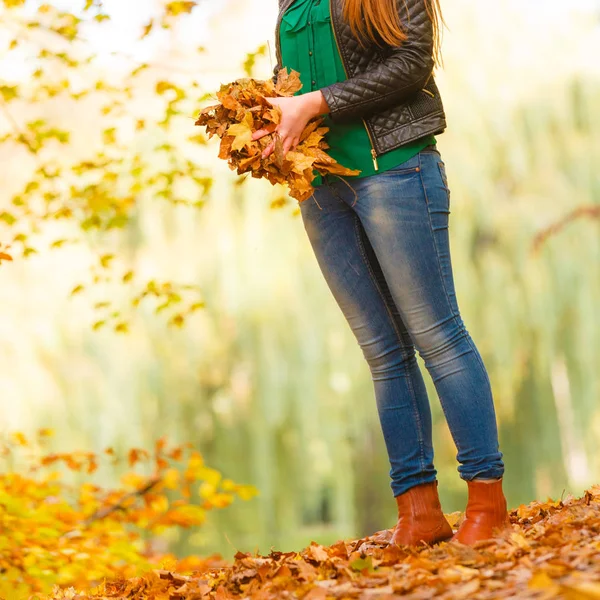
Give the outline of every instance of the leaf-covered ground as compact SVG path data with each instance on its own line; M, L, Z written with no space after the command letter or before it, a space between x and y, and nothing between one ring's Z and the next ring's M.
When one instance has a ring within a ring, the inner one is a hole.
M372 599L391 600L397 598L423 599L562 598L577 600L600 599L600 486L594 486L580 498L568 497L562 501L533 502L510 511L512 528L493 541L483 542L472 548L455 543L444 543L423 550L403 548L388 545L392 530L384 530L366 538L355 540L341 540L328 548L314 543L299 552L271 552L267 557L237 552L233 564L213 560L192 576L165 571L154 571L143 577L117 582L108 582L98 588L84 593L73 590L56 591L52 598L132 598L162 600L269 600L291 598L307 600L346 599ZM455 527L460 521L460 516L453 519Z

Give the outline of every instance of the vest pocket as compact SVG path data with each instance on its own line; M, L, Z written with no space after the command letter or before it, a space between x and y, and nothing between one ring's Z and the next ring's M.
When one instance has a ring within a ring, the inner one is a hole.
M407 99L407 103L414 118L416 119L428 115L435 110L436 102L435 95L430 95L433 93L428 90L423 89L418 91L409 99Z

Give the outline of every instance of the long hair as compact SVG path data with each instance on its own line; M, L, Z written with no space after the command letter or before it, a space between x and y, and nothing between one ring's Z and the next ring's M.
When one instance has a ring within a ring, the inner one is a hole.
M372 41L376 43L383 42L393 46L399 46L405 41L407 37L400 20L396 3L402 1L406 7L406 0L344 0L344 9L343 14L346 21L350 26L352 31L363 47L366 40ZM433 55L435 67L442 65L441 46L442 25L446 25L441 11L440 0L422 0L425 4L427 13L432 23L433 31Z

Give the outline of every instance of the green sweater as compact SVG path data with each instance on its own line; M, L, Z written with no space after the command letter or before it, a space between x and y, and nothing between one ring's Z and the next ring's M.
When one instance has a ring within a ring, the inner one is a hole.
M279 31L283 66L298 71L303 85L296 95L310 92L347 79L331 24L330 7L329 0L296 0L292 6L284 13ZM324 138L330 146L328 153L343 166L362 171L357 177L365 177L388 170L408 160L429 144L436 144L434 135L429 135L382 154L374 158L370 139L363 120L356 120L345 123L333 123L328 114L323 124L331 129ZM312 185L317 186L322 183L322 176L317 175Z

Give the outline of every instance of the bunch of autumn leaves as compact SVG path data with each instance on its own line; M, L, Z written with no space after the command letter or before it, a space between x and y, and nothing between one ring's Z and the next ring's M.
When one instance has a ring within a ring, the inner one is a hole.
M228 84L223 84L217 94L219 104L203 108L195 125L204 126L209 136L217 135L221 140L219 158L227 160L231 170L237 170L238 175L250 172L255 179L265 177L273 184L288 184L290 196L301 202L310 197L314 190L312 184L316 174L357 175L361 172L345 168L326 153L328 145L323 136L330 130L322 125L324 120L321 116L311 119L306 126L296 147L284 155L282 141L275 129L281 121L281 109L270 104L265 98L278 96L291 97L302 87L298 71L279 70L276 83L271 79L263 81L248 78L240 79ZM273 140L275 135L274 151L267 158L262 158L262 152ZM259 129L266 129L271 133L257 140L252 140L252 134Z

